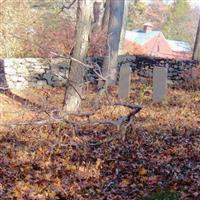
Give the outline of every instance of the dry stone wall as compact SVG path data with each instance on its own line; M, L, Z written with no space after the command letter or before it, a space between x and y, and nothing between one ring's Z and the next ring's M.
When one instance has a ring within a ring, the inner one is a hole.
M28 87L37 87L49 85L52 86L63 86L66 82L65 76L68 76L70 59L58 58L49 59L39 58L7 58L5 59L0 59L0 88L10 88L22 89ZM167 68L168 74L168 80L175 82L183 81L185 72L190 72L190 70L197 66L197 61L187 60L181 60L165 59L149 57L135 56L120 56L118 64L118 69L125 64L130 66L133 72L136 72L140 77L147 78L153 78L153 71L154 67L163 67ZM97 71L102 69L103 59L102 57L88 57L85 61L89 64L93 65ZM92 70L88 70L86 74L85 79L93 82L96 82L97 77L95 75Z
M168 80L169 80L173 82L181 82L185 80L184 77L186 73L191 73L191 70L197 66L197 61L191 60L183 60L167 59L151 57L139 56L121 56L120 58L119 56L118 68L122 67L124 64L128 64L132 70L132 71L137 73L140 77L144 78L149 78L153 79L153 69L156 67L162 67L167 68L168 74ZM102 66L103 62L103 58L101 57L92 57L87 59L89 64L96 63L100 66Z
M184 81L186 77L184 76L191 74L191 70L197 66L197 61L189 60L184 60L166 59L150 57L141 57L139 56L135 58L135 63L134 61L131 65L131 68L137 72L139 76L146 78L153 78L153 69L156 67L162 67L167 68L168 74L167 72L168 80L170 80L173 82L180 82Z
M31 58L7 58L5 59L0 61L0 84L1 88L5 87L18 89L22 89L28 87L35 87L48 85L53 86L60 86L64 85L66 79L65 78L68 72L69 60L67 59L54 58L54 59Z

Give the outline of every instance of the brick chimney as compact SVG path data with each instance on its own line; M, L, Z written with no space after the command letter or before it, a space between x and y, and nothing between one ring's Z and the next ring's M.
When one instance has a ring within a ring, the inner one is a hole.
M152 24L148 22L149 23L145 23L143 26L143 30L145 33L148 32L152 31L153 25Z

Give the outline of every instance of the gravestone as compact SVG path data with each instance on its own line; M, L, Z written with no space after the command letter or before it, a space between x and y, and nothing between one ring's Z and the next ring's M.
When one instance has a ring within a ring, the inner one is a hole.
M130 91L131 75L131 70L128 64L124 64L126 65L122 65L120 69L119 82L118 96L121 98L128 98L129 96Z
M156 103L162 102L166 97L167 93L167 68L161 67L154 67L153 74L153 102Z

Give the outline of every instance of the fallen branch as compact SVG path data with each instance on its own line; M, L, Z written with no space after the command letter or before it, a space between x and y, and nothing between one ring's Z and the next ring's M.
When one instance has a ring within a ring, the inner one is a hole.
M138 105L134 105L126 103L120 103L114 103L113 106L123 106L132 109L132 111L126 116L122 116L116 120L109 120L111 119L103 120L90 120L90 116L94 115L97 112L79 113L66 113L65 116L69 115L70 116L87 117L87 121L71 121L62 117L58 117L58 115L52 116L54 115L49 115L50 119L45 120L41 120L26 122L12 123L6 124L0 123L0 126L15 127L19 126L34 125L39 125L39 126L43 125L54 124L63 123L68 124L76 128L77 127L94 124L104 124L116 126L118 130L118 134L115 135L107 138L99 142L95 143L91 143L88 145L100 145L104 143L108 143L116 139L122 138L122 140L126 140L127 131L132 124L136 114L142 109L142 106ZM53 110L53 112L58 112L57 110Z

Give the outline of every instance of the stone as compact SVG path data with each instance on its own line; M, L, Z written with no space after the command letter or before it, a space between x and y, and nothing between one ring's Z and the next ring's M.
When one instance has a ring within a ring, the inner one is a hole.
M121 98L128 98L129 96L130 91L131 75L131 70L128 64L124 64L126 65L122 65L122 67L120 69L119 83L118 96Z
M17 73L16 69L15 69L10 66L11 67L7 67L4 69L6 74L15 75Z
M54 85L58 85L66 83L65 76L65 71L68 78L70 59L60 58L54 58L50 59L46 58L6 58L0 61L0 73L4 73L4 75L0 76L0 82L12 82L14 87L16 82L29 82L34 84L41 80L42 82L38 84L43 84ZM174 59L159 59L152 57L147 57L135 56L137 57L129 56L124 56L119 59L119 66L125 65L127 62L131 68L136 72L138 76L144 80L145 83L150 77L150 80L153 76L152 74L154 67L168 67L168 79L173 81L177 83L184 80L182 78L186 70L190 70L195 68L198 63L195 61L177 61ZM91 77L87 80L92 80L95 84L97 77L90 69L87 75L86 73L86 77ZM94 58L88 58L93 61L88 64L96 63L100 66L102 66L103 60L102 58ZM23 78L17 78L21 76ZM22 79L25 78L26 80Z
M29 81L28 83L29 87L37 87L37 82L33 81Z
M14 64L16 59L10 58L5 58L4 61L4 67L11 66L15 65Z
M29 75L29 71L27 67L25 66L20 65L19 67L18 65L17 72L17 73L25 75Z
M19 78L17 75L13 75L11 79L10 80L10 81L17 82Z
M56 81L51 85L54 87L60 87L66 85L61 81Z
M28 87L28 83L24 82L16 82L13 88L12 86L12 89L22 90L23 89L27 87Z
M18 82L26 82L26 79L24 77L20 77L19 75L18 80Z
M49 73L45 73L43 76L43 77L47 82L50 86L51 85L53 84L52 78L53 76L51 72L47 72Z
M167 68L159 67L154 67L153 76L153 102L155 103L159 103L163 101L164 100L165 100L167 93Z
M147 75L149 78L152 78L153 74L153 71L149 71Z
M45 69L43 68L35 68L33 72L31 73L40 74L41 74L45 73Z
M147 84L148 80L147 82L147 78L143 77L140 77L140 82L144 84Z
M175 70L173 68L169 67L168 70L169 72L173 72Z
M38 65L34 65L30 67L34 70L47 69L44 67L45 66L41 64L40 66L37 62L36 64Z
M7 83L7 84L10 89L14 89L16 85L14 82L10 81L8 82Z
M174 82L171 80L167 80L167 85L173 85Z
M167 68L169 68L170 65L168 64L170 63L166 63L165 66Z
M42 86L46 86L47 85L47 81L45 80L38 80L37 82L37 86L40 86L38 87Z
M54 75L52 79L53 83L52 85L55 86L61 86L65 85L67 80L59 76Z

